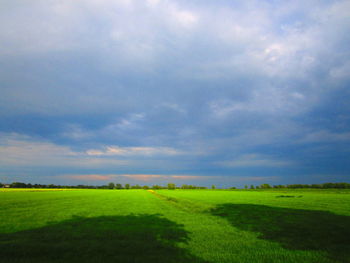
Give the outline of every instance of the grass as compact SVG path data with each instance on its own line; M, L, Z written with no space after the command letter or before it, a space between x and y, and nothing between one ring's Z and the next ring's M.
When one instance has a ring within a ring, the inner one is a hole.
M173 191L165 190L150 191L140 190L103 190L31 191L11 190L0 191L0 262L7 262L221 262L279 262L283 263L294 262L350 262L350 191L318 190L244 191L178 190Z

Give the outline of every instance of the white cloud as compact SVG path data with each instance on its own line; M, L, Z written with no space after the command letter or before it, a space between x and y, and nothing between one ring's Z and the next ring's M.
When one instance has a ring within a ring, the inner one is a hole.
M147 0L147 4L152 7L154 7L158 5L161 1L162 0Z
M78 125L76 125L70 124L72 125L67 125L66 130L66 131L62 133L62 136L65 137L75 140L82 140L91 138L95 135L93 133L84 129Z
M330 69L330 73L329 71L331 77L337 80L340 79L350 79L350 61L347 61L343 64Z
M311 4L306 5L301 2L276 6L268 5L254 1L236 8L231 8L219 4L215 6L210 5L207 9L202 6L188 8L185 4L171 1L148 0L147 4L156 8L156 12L139 2L128 0L117 1L105 0L89 0L78 4L73 1L64 0L53 4L48 4L44 1L40 1L26 5L22 3L21 8L13 8L18 6L18 2L14 1L13 6L9 5L8 9L3 11L17 18L12 26L15 30L9 30L7 23L14 21L5 15L2 20L3 41L12 39L12 46L8 46L9 49L17 49L21 44L23 48L35 48L39 51L37 44L42 43L41 50L46 51L45 47L55 49L67 48L80 49L82 45L81 36L85 47L91 48L97 44L99 48L114 45L103 32L111 32L112 36L123 39L128 42L122 47L132 46L142 39L141 43L148 45L155 42L161 45L162 33L168 33L172 30L178 31L171 24L179 25L185 28L190 28L197 24L201 26L200 30L204 34L204 30L215 41L220 40L232 45L234 51L240 44L240 49L249 55L249 51L253 51L268 60L275 62L280 59L284 62L294 59L299 59L300 55L292 57L297 51L308 50L319 44L313 37L323 31L322 24L317 27L317 22L329 23L327 30L333 26L346 23L347 17L344 11L349 5L347 1L341 1L328 5L315 6ZM291 16L295 13L300 12L308 14L307 10L313 8L309 15L291 23L287 23L283 20L285 16ZM27 11L34 11L40 19L33 16L20 16ZM313 21L309 27L301 22L304 18ZM92 22L97 23L99 27L94 26ZM98 37L91 37L97 33ZM164 28L164 24L170 26ZM203 19L203 23L198 22ZM119 44L117 48L122 48Z
M115 124L110 125L106 127L105 126L105 130L110 130L117 129L126 130L137 129L139 126L139 124L137 124L145 118L145 114L143 113L133 113L135 114L131 114L127 117L123 118L118 122Z
M176 112L183 114L187 113L186 109L185 108L180 106L179 104L173 103L162 103L161 105L156 107L157 108L163 108L161 107L165 108L170 109Z
M88 150L85 152L90 156L115 156L113 155L120 156L168 156L184 154L180 151L172 148L166 147L124 147L112 146L108 146L102 150L98 150L94 149Z
M227 99L213 101L209 103L209 106L213 115L219 118L224 118L242 113L260 113L272 115L279 115L290 116L300 114L304 112L311 107L313 97L307 97L299 91L295 91L293 88L285 87L269 86L257 89L251 93L251 97L246 100L242 100L242 99L235 101Z
M210 59L204 60L190 56L181 67L171 68L174 75L190 74L190 78L219 78L244 74L261 75L270 77L307 78L309 72L328 61L330 45L346 33L346 28L350 24L344 11L349 4L345 1L323 4L315 2L306 4L298 1L277 6L263 2L253 1L241 5L237 8L231 8L220 4L205 6L191 6L175 1L150 0L143 4L132 0L114 1L106 0L102 1L90 0L80 4L66 0L50 5L43 1L28 5L22 4L20 9L10 5L0 22L1 41L0 50L15 55L24 52L36 52L45 53L56 50L77 51L90 54L98 54L102 70L120 71L126 68L133 69L136 65L139 72L155 72L164 67L164 59L174 56L174 44L180 54L190 54L204 43L210 55ZM343 75L344 70L332 69L331 76ZM21 14L32 11L36 16L25 16ZM295 21L288 22L287 18L295 16ZM184 33L188 28L192 34ZM341 31L338 35L334 35L334 31ZM11 15L17 19L10 19ZM325 43L327 39L333 40Z
M163 182L183 180L200 180L214 178L211 176L187 175L181 175L151 174L65 174L60 176L62 177L76 180L87 181L109 181L116 180L121 181L121 179L126 181L130 179L136 181L150 182L151 181L163 181Z
M193 26L198 20L198 18L193 12L181 10L178 10L174 8L174 9L171 10L171 13L177 23L186 28L189 28Z
M16 167L20 166L35 167L74 167L87 168L111 166L119 167L129 164L129 161L125 160L111 159L105 159L92 157L83 152L73 151L70 147L58 145L47 141L44 141L29 137L17 134L1 134L0 147L0 165L3 167Z
M107 146L100 149L91 149L84 151L76 151L67 146L58 145L52 142L36 139L31 137L18 134L7 134L3 133L0 142L0 165L3 167L54 167L75 168L106 168L111 167L118 168L133 167L134 169L145 168L164 165L171 166L168 161L162 159L182 155L184 155L184 152L170 147L129 147ZM158 161L159 157L163 161ZM147 156L147 160L143 159Z
M285 161L274 159L270 157L258 154L247 154L245 155L239 156L238 158L231 160L226 161L218 162L219 165L229 167L280 167L289 166L293 164L293 163L289 161Z
M320 130L318 131L310 132L298 141L300 143L313 143L317 142L326 143L333 142L331 143L338 142L350 142L350 132L334 132L327 130Z

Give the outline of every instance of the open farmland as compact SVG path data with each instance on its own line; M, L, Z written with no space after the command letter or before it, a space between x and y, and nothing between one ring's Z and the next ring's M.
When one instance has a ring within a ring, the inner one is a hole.
M219 262L282 262L350 262L350 191L323 190L243 191L201 190L160 190L156 191L134 190L71 190L37 191L39 190L0 190L0 262Z

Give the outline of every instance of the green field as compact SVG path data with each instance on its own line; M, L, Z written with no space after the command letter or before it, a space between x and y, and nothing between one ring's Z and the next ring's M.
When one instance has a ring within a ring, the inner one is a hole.
M247 262L279 262L283 263L294 262L300 263L307 262L350 262L350 191L325 190L241 191L206 190L159 190L155 191L137 190L80 190L48 191L12 190L0 190L0 262L170 262Z

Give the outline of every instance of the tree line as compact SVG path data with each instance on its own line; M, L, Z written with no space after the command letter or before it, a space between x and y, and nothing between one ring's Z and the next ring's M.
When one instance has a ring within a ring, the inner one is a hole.
M296 189L305 188L324 189L350 189L350 183L347 183L343 182L341 183L332 183L312 184L297 184L279 185L275 185L263 184L256 186L252 185L251 184L249 188L246 184L245 186L245 189L264 189L279 188Z
M44 184L35 184L19 182L14 182L10 184L6 184L0 183L0 188L6 187L7 188L49 188L72 189L115 189L119 190L124 189L128 190L129 189L154 189L152 190L165 189L171 190L180 189L207 189L207 187L191 185L184 184L180 186L177 186L173 183L169 183L165 186L157 185L147 186L149 185L143 185L135 184L137 185L114 183L112 182L106 185L97 186L89 185L66 185ZM326 189L350 189L350 183L341 182L343 183L333 183L311 184L299 184L277 185L264 184L253 186L255 185L245 185L243 188L247 190L252 189L296 189L303 188ZM217 189L215 185L211 185L211 189ZM238 189L235 187L229 187L226 189Z
M0 183L0 188L44 188L53 189L57 188L64 189L146 189L144 190L151 189L155 190L160 189L167 189L171 190L178 189L207 189L207 187L198 186L192 185L187 185L185 184L179 187L173 183L169 183L165 186L157 185L147 186L149 185L138 185L140 184L132 185L127 183L123 185L119 183L114 183L112 182L106 185L97 186L89 185L81 185L83 184L75 185L66 185L44 184L35 184L19 182L14 182L10 184L6 184Z

